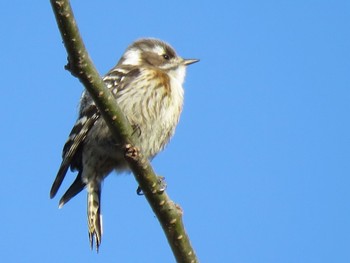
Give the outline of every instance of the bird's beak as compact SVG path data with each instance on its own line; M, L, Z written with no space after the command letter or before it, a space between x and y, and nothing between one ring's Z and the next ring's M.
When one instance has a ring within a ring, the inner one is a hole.
M194 63L199 62L199 59L184 59L183 62L183 64L187 66Z

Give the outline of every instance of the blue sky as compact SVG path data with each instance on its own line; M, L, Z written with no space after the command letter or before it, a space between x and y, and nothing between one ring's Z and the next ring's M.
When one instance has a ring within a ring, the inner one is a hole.
M280 263L303 263L350 262L350 192L350 127L349 123L350 103L350 1L190 1L176 2L154 1L100 1L72 1L76 17L90 55L101 75L113 67L129 43L145 35L169 41L183 58L201 58L201 63L190 66L185 83L185 106L176 134L168 147L153 162L155 171L167 178L169 196L183 207L185 225L201 262ZM111 174L104 183L102 201L104 221L104 234L99 255L89 249L86 218L86 197L84 192L58 210L58 198L49 200L49 191L60 163L62 147L77 116L78 102L83 86L64 69L66 55L49 1L14 1L0 2L1 59L2 84L0 157L2 171L0 189L1 224L0 257L2 262L175 262L159 224L144 198L135 194L137 184L132 176ZM69 173L58 195L62 195L75 177Z

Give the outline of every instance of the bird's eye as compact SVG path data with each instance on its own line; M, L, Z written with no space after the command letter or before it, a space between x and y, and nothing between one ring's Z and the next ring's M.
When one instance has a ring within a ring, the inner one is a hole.
M169 60L170 57L168 56L170 55L164 54L163 53L163 57L165 60Z

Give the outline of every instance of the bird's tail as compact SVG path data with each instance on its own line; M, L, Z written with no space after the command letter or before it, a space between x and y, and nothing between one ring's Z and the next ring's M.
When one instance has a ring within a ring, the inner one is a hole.
M98 251L101 241L102 231L102 216L100 213L101 188L101 183L97 180L94 180L88 183L87 211L88 224L90 244L91 248L93 248L94 240L95 240L96 251L97 250Z

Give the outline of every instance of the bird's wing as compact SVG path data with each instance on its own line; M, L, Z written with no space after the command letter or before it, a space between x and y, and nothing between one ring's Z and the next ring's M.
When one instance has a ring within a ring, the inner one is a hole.
M53 198L56 194L64 178L69 167L73 170L77 170L81 171L82 169L81 159L82 159L81 155L83 143L89 131L99 117L100 115L95 105L91 104L88 109L83 112L78 120L74 126L69 136L67 141L64 146L63 151L62 157L63 159L60 167L50 192L50 197Z
M89 131L100 116L100 114L92 99L88 94L84 93L82 97L79 118L72 130L67 141L64 146L62 156L63 159L55 180L50 191L50 197L53 198L56 194L66 174L69 167L74 171L76 170L79 172L74 182L73 183L60 200L60 206L62 206L83 189L85 185L81 179L83 167L82 166L82 150L84 143L84 141ZM115 97L119 96L119 92L123 89L126 79L134 77L139 73L138 69L128 67L114 68L106 74L103 80L108 88L109 88Z

